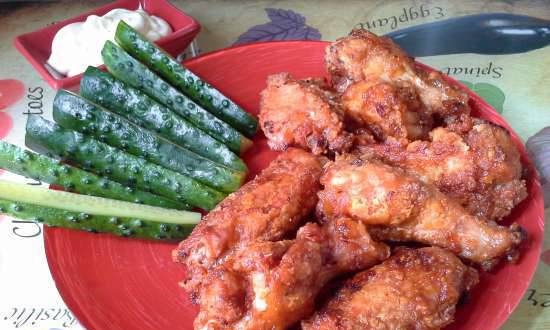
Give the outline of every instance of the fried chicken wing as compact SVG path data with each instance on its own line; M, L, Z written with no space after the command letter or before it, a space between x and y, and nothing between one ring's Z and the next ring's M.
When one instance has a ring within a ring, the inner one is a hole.
M328 281L338 275L367 268L389 257L389 249L386 245L372 241L362 223L346 218L340 218L322 227L313 223L308 223L299 230L295 240L272 242L256 242L244 246L226 259L224 263L211 270L201 290L201 310L195 322L195 329L199 330L237 329L242 330L283 330L313 313L316 296Z
M414 61L407 54L388 38L376 36L374 33L361 29L354 29L348 36L338 39L327 47L325 57L326 66L331 76L332 82L337 91L343 93L348 87L352 83L374 78L385 81L410 80L410 76L414 75Z
M426 114L415 90L405 84L399 86L378 80L367 80L354 83L348 87L342 96L342 104L345 114L359 125L368 127L376 136L378 140L384 141L388 137L392 137L401 141L415 140L427 137L432 124L431 117Z
M187 265L188 279L185 287L193 296L212 265L235 247L253 241L269 241L282 239L288 234L298 229L307 215L312 212L317 201L316 192L320 189L319 180L322 170L322 159L299 149L290 149L280 155L254 179L226 198L197 225L189 237L183 241L173 253L174 260Z
M440 329L453 322L456 306L463 294L471 289L478 281L477 272L472 268L465 266L455 255L440 248L429 247L418 249L402 248L381 264L360 273L349 279L331 300L312 317L302 323L302 330L405 330L409 329L424 330Z
M339 39L328 47L326 51L326 64L334 86L340 93L344 93L351 84L364 80L379 79L386 82L405 82L414 86L424 106L429 114L436 114L443 119L453 131L468 131L471 126L470 111L467 94L451 85L444 80L442 74L438 72L427 72L421 68L416 66L412 58L407 55L394 43L389 38L379 37L366 30L357 29L352 31L349 36Z
M468 203L470 211L479 210L475 213L494 219L500 219L509 214L514 207L527 197L526 183L522 178L523 170L518 149L514 144L508 131L500 126L481 120L476 120L476 124L470 132L466 135L465 140L474 154L478 171L477 180L482 182L482 188L486 187L490 192L487 198L482 191L473 198L469 198Z
M330 91L318 80L295 80L286 72L268 77L267 86L261 93L261 99L259 119L261 127L268 140L269 146L275 150L284 150L290 146L298 147L309 150L315 154L325 154L329 152L341 153L351 147L352 139L350 134L344 131L339 106L334 97L334 93Z
M441 192L457 200L471 213L479 217L497 221L508 215L515 206L527 196L525 181L522 178L522 166L520 160L520 155L513 143L508 132L503 128L482 120L475 120L475 126L463 137L444 128L438 128L430 133L430 141L415 141L405 146L401 143L372 144L361 148L361 152L372 152L377 157L390 165L399 166L415 174L424 182L435 185Z
M479 264L486 269L491 268L502 256L514 261L517 256L517 248L523 238L523 231L516 224L509 228L475 217L468 212L455 200L446 196L433 186L425 183L401 169L389 166L378 161L345 155L328 167L320 181L324 188L319 194L318 214L329 219L344 216L349 216L370 225L369 230L376 239L399 241L413 241L446 248L466 259Z

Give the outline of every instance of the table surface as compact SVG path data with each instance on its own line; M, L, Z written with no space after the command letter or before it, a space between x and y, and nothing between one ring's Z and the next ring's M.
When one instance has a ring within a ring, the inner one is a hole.
M444 31L431 25L451 18L486 13L508 13L550 20L550 1L370 1L227 1L217 0L186 1L181 0L172 2L197 19L203 27L197 41L199 51L206 52L240 43L284 39L310 39L333 40L348 33L353 27L365 27L381 35L416 26L427 31ZM550 47L530 46L522 42L511 42L511 49L505 54L469 44L469 38L476 39L475 33L466 31L463 38L445 39L445 35L430 35L436 45L443 44L457 46L437 51L436 47L414 50L422 55L419 60L463 81L495 107L525 141L537 134L531 141L545 139L550 142L550 123L550 75ZM0 216L0 329L78 329L82 328L59 296L47 267L40 226ZM23 126L28 114L38 113L50 118L54 92L12 46L11 41L15 36L79 14L109 1L82 1L27 3L19 1L15 3L0 3L0 41L0 116L0 138L23 146ZM550 244L547 238L536 275L527 293L503 329L550 329ZM544 158L540 152L533 151L543 178L543 185L546 195L546 219L550 214L550 182L543 177L550 177L548 160L543 167ZM37 182L3 172L1 176L33 184ZM459 29L469 25L459 20ZM550 238L550 229L546 226L546 237ZM550 21L546 21L546 31L550 30Z

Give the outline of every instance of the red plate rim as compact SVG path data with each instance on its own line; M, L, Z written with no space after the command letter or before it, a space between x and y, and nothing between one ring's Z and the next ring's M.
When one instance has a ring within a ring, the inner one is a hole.
M488 104L480 97L471 91L467 86L444 74L444 78L451 83L458 86L463 90L467 91L472 101L483 107L483 112L488 114L491 118L490 121L506 128L510 133L516 146L519 150L521 154L521 161L527 170L532 193L534 199L531 203L539 210L538 214L544 219L544 205L542 197L542 191L538 174L520 138L497 111ZM79 305L70 293L67 287L58 285L60 280L59 275L55 271L51 271L55 267L52 260L53 256L53 252L48 244L48 238L52 230L44 226L44 242L48 264L53 278L62 298L82 325L91 330L91 320L79 317L79 315L84 315ZM234 46L213 51L192 59L183 62L188 65L193 65L212 58L220 57L230 52L237 52L257 48L261 48L267 45L279 44L282 47L292 47L297 44L326 45L330 43L326 41L282 41L262 42L251 44ZM506 318L503 318L495 329L500 328L520 302L522 298L517 298L513 303L508 305L509 311ZM542 239L539 239L535 242L529 242L529 250L534 250L539 257L542 249ZM416 62L420 67L430 70L436 70L422 63ZM544 221L539 221L541 235L544 235ZM536 265L528 278L530 283L535 273Z

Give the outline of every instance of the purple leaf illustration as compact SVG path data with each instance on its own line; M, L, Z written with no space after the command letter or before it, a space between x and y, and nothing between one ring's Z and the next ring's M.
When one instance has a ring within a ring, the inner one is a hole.
M306 25L306 20L304 16L291 10L270 8L266 8L267 15L271 21L268 23L254 26L240 36L234 44L242 44L263 41L290 40L320 40L321 36L320 32L316 29Z
M290 10L279 9L271 8L265 8L266 12L272 23L282 26L301 26L305 25L305 17L301 15Z

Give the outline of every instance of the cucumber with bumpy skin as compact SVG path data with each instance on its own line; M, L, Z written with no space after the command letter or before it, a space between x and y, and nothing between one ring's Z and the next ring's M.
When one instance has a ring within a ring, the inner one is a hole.
M52 227L62 227L100 233L111 233L119 236L135 238L152 239L180 240L188 236L194 227L193 225L177 225L165 223L145 221L137 218L126 218L107 216L92 215L85 213L74 212L53 208L48 208L31 204L15 202L8 200L0 199L0 212L20 219L29 220L45 224Z
M149 67L173 85L207 110L219 118L228 123L247 136L251 137L257 132L257 120L220 92L189 70L168 54L151 42L142 36L130 26L123 21L119 22L115 35L115 40L120 46L134 57Z
M62 187L68 191L89 195L109 198L153 206L176 209L190 209L190 206L182 202L178 202L143 191L124 186L119 183L102 178L96 175L68 165L62 164L58 161L43 155L33 153L29 151L8 143L0 141L0 167L13 173L28 177Z
M113 77L110 73L104 72L94 67L88 67L81 81L80 92L82 96L122 116L135 124L154 131L158 134L179 145L213 161L239 171L246 171L246 164L225 145L194 126L178 115L174 114L171 110L158 103L142 92Z
M223 192L232 192L238 189L245 178L245 173L226 168L164 139L151 132L140 127L107 110L96 104L68 91L59 90L55 97L53 105L53 118L62 127L80 132L89 135L114 147L124 150L129 153L135 155L189 177Z
M26 130L26 139L27 145L32 147L36 145L41 146L64 159L76 163L85 170L104 175L113 180L140 189L147 189L156 194L178 201L183 201L206 210L210 210L224 198L225 194L211 188L180 174L127 153L74 131L65 129L36 115L29 115Z
M110 73L120 80L144 92L148 95L169 108L205 132L219 141L225 144L234 152L238 154L244 153L252 144L252 142L226 123L202 108L182 93L167 83L148 68L112 42L108 40L104 46L102 52L103 61Z
M123 236L141 238L166 239L180 239L186 236L199 221L201 217L199 213L193 212L172 210L97 197L76 194L23 184L4 181L0 181L0 212L19 218L41 222L51 226L57 226L85 230L95 232L108 232Z

